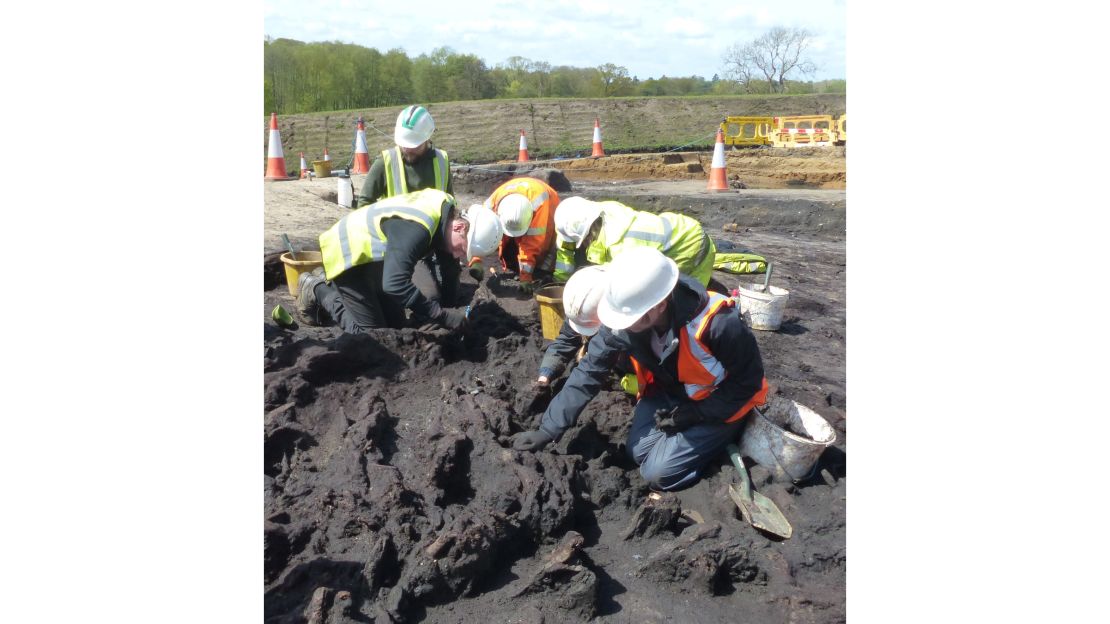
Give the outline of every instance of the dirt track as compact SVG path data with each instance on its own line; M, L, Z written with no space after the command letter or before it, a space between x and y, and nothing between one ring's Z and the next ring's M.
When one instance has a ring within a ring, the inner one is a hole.
M292 307L278 260L281 231L303 247L316 248L315 237L346 212L334 204L336 179L266 183L265 280L265 605L267 622L511 621L692 622L839 622L845 619L845 523L846 463L844 191L823 189L748 189L705 194L705 179L662 179L657 171L650 182L575 177L574 167L567 167L575 195L620 199L643 210L681 210L702 221L712 236L747 246L775 262L774 283L792 292L782 330L756 333L769 379L780 394L815 409L837 428L838 440L821 459L822 474L795 487L771 481L761 466L753 469L757 488L776 501L795 528L791 540L773 541L744 523L726 493L736 474L723 456L696 486L648 503L646 488L622 447L633 402L615 386L601 393L554 449L535 454L511 451L509 435L532 426L545 405L527 392L543 352L535 304L507 289L495 289L496 300L475 307L473 331L464 338L441 337L413 330L377 330L365 336L341 335L335 328L278 329L267 318L276 302ZM461 202L477 201L510 173L459 170L455 186ZM815 171L843 169L843 150L803 156ZM714 276L726 287L761 277ZM679 510L696 510L705 522L696 524L678 515ZM464 276L463 293L471 297L476 285Z

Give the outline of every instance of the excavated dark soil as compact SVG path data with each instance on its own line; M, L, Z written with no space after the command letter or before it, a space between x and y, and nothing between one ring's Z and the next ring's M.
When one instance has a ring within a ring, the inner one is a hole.
M774 261L773 283L791 292L781 331L756 331L769 380L779 393L817 411L834 425L839 440L822 455L815 477L796 485L776 482L762 466L752 467L756 488L774 500L794 527L790 540L771 538L743 522L726 489L739 478L723 455L694 487L654 498L622 448L634 402L612 381L559 443L537 454L512 451L509 436L534 425L550 397L530 391L544 345L534 302L501 285L474 307L471 332L461 337L403 329L344 336L336 328L279 328L266 318L264 363L265 613L267 622L704 622L821 623L845 621L845 526L846 458L844 201L842 193L821 198L686 195L683 210L704 222L714 238L733 241ZM277 303L293 308L274 248L266 256L265 314ZM599 198L638 196L635 188L599 188L574 182L574 192ZM675 209L679 201L659 193L657 202L627 202L643 210ZM478 200L488 184L456 179L466 200ZM727 288L763 278L717 273L714 278ZM464 276L463 292L472 297L477 287Z

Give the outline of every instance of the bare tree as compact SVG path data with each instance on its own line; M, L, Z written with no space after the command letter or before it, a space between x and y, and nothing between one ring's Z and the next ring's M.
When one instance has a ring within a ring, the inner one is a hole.
M726 75L743 84L746 92L752 92L751 81L760 74L766 79L773 92L784 92L787 76L795 71L805 74L812 74L816 68L815 64L803 56L813 37L813 33L801 28L793 28L775 27L760 37L746 44L736 44L727 48L724 58Z

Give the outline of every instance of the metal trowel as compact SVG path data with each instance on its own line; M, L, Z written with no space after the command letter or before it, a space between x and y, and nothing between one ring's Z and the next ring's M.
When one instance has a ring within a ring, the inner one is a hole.
M731 443L726 447L731 460L740 475L742 481L740 491L736 489L734 485L729 484L729 494L738 507L744 520L756 528L784 538L789 538L792 534L792 527L788 521L773 501L760 493L753 490L748 472L742 461L738 447Z

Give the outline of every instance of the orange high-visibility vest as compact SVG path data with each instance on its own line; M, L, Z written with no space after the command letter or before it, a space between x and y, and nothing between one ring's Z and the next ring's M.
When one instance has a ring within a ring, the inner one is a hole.
M533 273L540 261L544 260L555 244L554 213L560 200L556 191L542 181L532 178L516 178L508 181L497 188L485 202L485 206L496 212L497 205L505 196L514 193L524 195L531 203L533 213L528 230L521 236L516 238L517 252L517 260L520 268L519 277L522 282L533 282ZM502 258L504 267L504 242L511 237L506 234L499 245L498 256ZM470 266L475 263L476 259L471 259Z
M735 306L735 300L718 293L708 292L709 302L679 333L678 371L678 380L684 384L685 390L690 399L697 401L707 398L726 377L728 373L724 366L708 349L702 341L702 337L714 316L723 309ZM753 407L764 404L769 390L768 382L764 376L760 390L724 422L731 423L737 421L749 412ZM639 387L638 399L643 392L654 380L650 370L642 366L634 357L631 358Z

